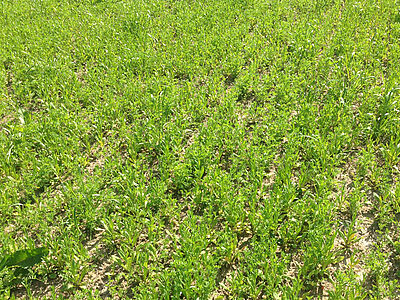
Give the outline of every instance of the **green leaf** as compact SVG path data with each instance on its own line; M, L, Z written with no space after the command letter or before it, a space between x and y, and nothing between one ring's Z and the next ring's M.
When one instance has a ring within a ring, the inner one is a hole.
M4 269L10 256L8 255L6 255L1 259L0 264L0 271Z
M5 258L3 258L3 260L1 264L0 265L0 269L6 267L16 266L23 267L31 267L40 262L42 258L48 254L48 249L45 247L40 247L40 248L20 250L17 251ZM4 259L6 259L5 263L4 261L3 263Z

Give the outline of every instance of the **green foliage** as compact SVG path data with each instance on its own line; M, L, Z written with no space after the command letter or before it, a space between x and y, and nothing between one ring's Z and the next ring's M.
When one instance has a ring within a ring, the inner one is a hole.
M399 298L400 138L399 45L400 29L398 1L314 0L273 0L185 1L159 0L94 1L14 0L0 2L0 235L1 273L5 297L97 299L102 298L273 299L320 298L329 297L333 299Z
M22 250L19 250L9 255L4 256L1 261L0 266L0 271L7 267L14 267L16 266L25 268L33 266L40 262L42 258L48 254L48 249L44 247L39 248Z
M15 251L14 253L8 255L4 255L0 262L0 271L2 282L0 286L0 292L3 292L21 283L23 280L28 278L31 273L30 271L32 267L40 263L44 257L48 255L49 251L46 247L39 247L41 248L28 249Z

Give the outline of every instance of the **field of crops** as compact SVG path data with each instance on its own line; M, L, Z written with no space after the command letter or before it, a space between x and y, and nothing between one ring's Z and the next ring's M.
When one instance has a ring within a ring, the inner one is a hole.
M400 2L396 0L90 0L0 0L0 298L55 299L369 299L400 299Z

